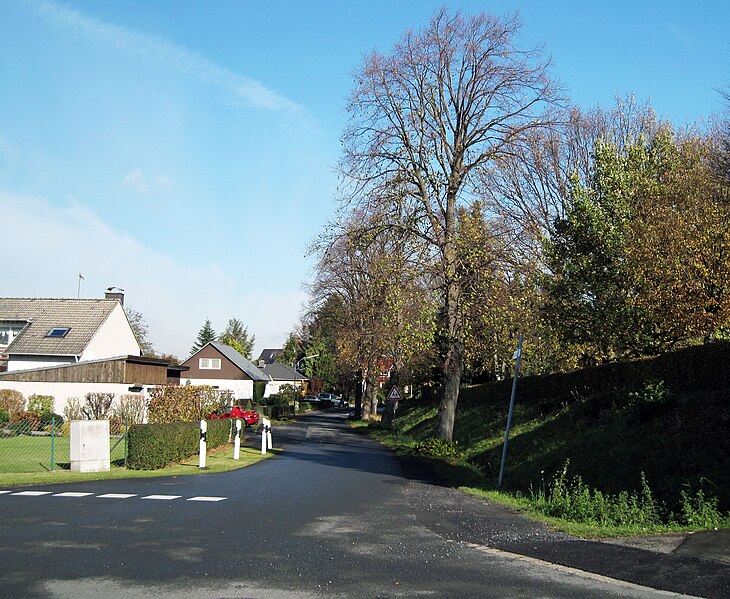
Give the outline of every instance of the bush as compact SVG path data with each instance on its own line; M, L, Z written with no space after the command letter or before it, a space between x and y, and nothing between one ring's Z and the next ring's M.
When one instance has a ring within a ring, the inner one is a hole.
M149 423L167 423L184 421L189 422L198 421L214 410L221 408L230 400L230 392L217 390L210 386L188 385L180 386L168 385L154 388L150 390L150 398L147 408L147 415Z
M130 427L128 435L128 469L155 470L186 459L196 454L199 450L199 422L174 422L172 423L136 424ZM209 450L227 443L230 435L231 419L208 421L207 444Z
M421 442L416 445L416 450L419 454L443 458L451 458L461 460L464 458L464 453L458 447L457 442L444 439L432 438Z
M25 398L19 391L11 389L2 389L0 392L0 409L7 411L11 416L24 411L25 402Z
M87 393L85 397L85 404L82 408L82 411L89 420L103 420L108 418L115 395L114 393L108 393L99 392L95 393Z
M10 421L10 415L8 411L4 409L0 408L0 425L4 425Z
M69 422L73 420L84 420L85 416L82 408L81 403L78 397L69 397L63 410L66 421Z
M44 428L48 425L54 424L57 428L62 426L64 422L63 416L54 413L50 411L47 411L40 414L40 423Z
M27 434L33 431L41 430L41 423L39 415L31 412L20 412L22 413L15 414L8 425L8 429L9 429L17 434Z
M142 423L143 421L146 409L146 401L143 395L137 394L126 394L120 396L114 410L114 415L119 418L122 422L126 422L129 425Z
M52 413L54 408L54 397L51 395L33 394L28 397L27 407L27 411L39 414L48 413Z

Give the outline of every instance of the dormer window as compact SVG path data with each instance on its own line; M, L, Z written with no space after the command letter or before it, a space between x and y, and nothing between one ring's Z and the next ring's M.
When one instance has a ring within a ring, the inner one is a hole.
M70 327L55 327L50 329L46 335L46 337L61 338L65 337L70 330Z

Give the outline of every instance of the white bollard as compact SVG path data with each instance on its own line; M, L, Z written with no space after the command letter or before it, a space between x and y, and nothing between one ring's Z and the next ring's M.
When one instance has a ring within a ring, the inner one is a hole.
M267 429L267 443L268 449L273 449L272 436L272 429L271 424L269 419L265 420L265 421Z
M207 446L207 421L201 419L200 424L200 436L199 459L199 468L206 468Z
M233 460L240 460L240 452L241 430L241 420L236 418L236 429L234 445L234 453Z
M261 444L261 454L265 456L267 449L267 441L266 424L267 420L263 419L262 423Z

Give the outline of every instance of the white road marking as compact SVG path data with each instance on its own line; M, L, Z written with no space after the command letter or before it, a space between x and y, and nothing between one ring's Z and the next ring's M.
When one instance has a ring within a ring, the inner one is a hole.
M57 497L84 497L89 496L94 494L95 493L87 492L64 492L62 493L57 493L52 496Z
M150 496L145 496L140 499L162 500L173 500L179 498L183 496L173 495L148 495Z
M17 496L39 496L51 494L51 492L49 491L21 491L23 492L12 493L12 495Z
M0 494L8 494L12 492L8 490L2 490L1 492L0 490Z
M187 501L215 502L222 501L227 499L227 497L204 496L198 496L196 497L192 497L187 499Z
M114 493L110 493L108 494L99 495L96 497L100 498L123 499L134 497L138 494L134 493L136 494L124 494Z

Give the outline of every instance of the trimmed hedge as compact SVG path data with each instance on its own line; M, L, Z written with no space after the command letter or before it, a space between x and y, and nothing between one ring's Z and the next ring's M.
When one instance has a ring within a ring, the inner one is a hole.
M687 348L653 358L621 363L613 363L568 373L522 377L518 380L517 391L520 402L531 404L538 403L550 407L589 396L611 395L620 392L638 392L649 382L662 381L672 392L695 391L711 391L725 388L730 377L730 342L717 342ZM462 388L459 397L459 404L504 402L509 400L512 382L511 378L507 380Z
M128 456L127 467L131 469L144 470L151 470L160 469L176 462L182 461L198 453L200 437L199 430L199 422L174 422L176 423L136 424L131 426L128 435ZM229 442L232 420L208 420L207 433L207 445L208 449L219 447Z

